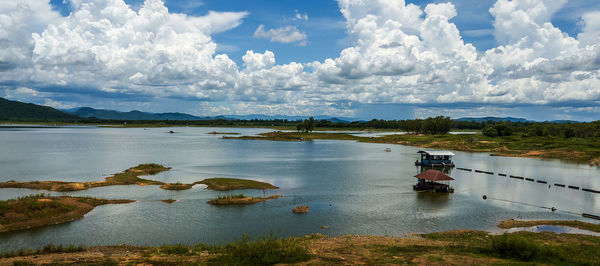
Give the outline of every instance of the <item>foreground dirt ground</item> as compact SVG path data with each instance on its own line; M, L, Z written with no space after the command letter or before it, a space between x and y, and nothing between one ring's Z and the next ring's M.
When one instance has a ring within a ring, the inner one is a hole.
M514 257L482 252L493 236L483 231L449 231L424 235L414 235L406 237L374 236L347 236L329 237L318 234L295 238L306 248L309 258L294 265L364 265L385 264L448 265L533 264L554 264L556 261L525 261ZM207 251L195 250L191 247L182 254L178 252L168 252L165 248L157 247L138 247L126 245L117 246L91 247L78 252L9 257L0 259L0 265L49 265L86 265L90 264L99 265L144 265L221 264L218 260L214 260L219 254L211 253ZM575 246L584 247L592 254L591 262L596 261L598 254L594 255L600 246L600 238L590 236L547 233L533 233L523 232L514 234L520 237L531 239L544 245L548 245L570 249ZM569 264L568 260L563 262Z

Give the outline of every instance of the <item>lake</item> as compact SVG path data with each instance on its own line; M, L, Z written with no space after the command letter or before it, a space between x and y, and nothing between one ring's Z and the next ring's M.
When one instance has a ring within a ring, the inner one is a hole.
M582 212L600 214L600 194L559 187L550 184L558 183L600 190L600 168L558 161L527 158L493 157L486 153L455 152L456 166L494 172L490 175L453 169L450 173L455 193L447 195L414 192L411 186L417 182L413 176L419 171L414 165L419 148L399 145L361 143L350 141L318 140L307 142L285 142L221 139L219 135L205 134L212 131L235 132L249 135L272 131L268 129L179 127L175 128L147 128L54 127L10 128L0 128L0 181L60 180L65 181L95 181L141 163L155 162L168 166L173 169L149 178L162 181L189 183L212 177L246 178L272 183L281 189L267 191L265 195L282 194L282 198L248 206L212 206L205 202L216 197L240 192L218 192L196 187L186 191L165 191L156 186L114 186L69 193L51 193L55 195L91 196L112 199L135 199L137 203L99 206L80 220L69 223L10 233L0 234L0 250L41 247L48 244L103 245L127 244L138 245L159 245L167 243L221 243L237 239L246 234L252 237L273 232L282 236L296 236L314 233L330 235L363 234L400 236L415 233L460 229L478 229L498 232L497 224L504 219L572 219L594 221L579 216ZM22 189L0 189L0 199L4 200L45 191ZM497 172L548 181L544 184L498 176ZM302 215L292 214L292 208L299 205L310 205L310 212ZM263 196L262 190L247 190L246 195ZM179 200L171 205L160 201L169 198ZM558 211L553 212L542 207L555 207ZM388 146L392 152L384 152Z

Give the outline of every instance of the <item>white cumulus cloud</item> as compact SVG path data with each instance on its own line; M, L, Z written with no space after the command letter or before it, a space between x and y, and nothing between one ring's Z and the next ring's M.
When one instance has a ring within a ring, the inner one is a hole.
M296 43L300 46L305 46L307 43L307 35L299 30L294 26L289 26L266 30L265 29L264 25L260 24L254 33L254 38L268 38L271 42L290 43Z
M20 84L16 86L2 85L7 95L26 95L51 99L47 103L56 106L68 106L73 104L50 98L58 92L44 89L54 87L65 88L69 93L121 97L130 97L131 101L145 107L144 99L165 97L211 103L195 105L207 112L353 115L354 106L362 104L407 104L448 105L466 103L482 106L500 104L542 105L579 102L578 108L599 104L600 95L600 11L590 10L581 17L582 31L574 39L550 23L552 16L565 5L566 0L497 0L490 10L495 28L465 33L473 35L492 34L500 45L486 51L477 51L474 46L464 41L461 32L451 20L462 12L450 3L429 4L423 7L400 0L338 0L338 6L344 18L349 44L337 55L316 62L276 64L276 53L248 51L242 57L243 65L239 66L225 54L220 54L212 35L235 28L250 14L246 12L209 12L202 17L171 13L161 0L147 0L138 8L133 8L121 0L70 0L74 12L63 18L44 1L2 1L0 8L0 84ZM257 38L266 38L273 42L307 45L307 35L293 25L269 29L261 24L252 35ZM308 16L295 12L295 19L307 20Z

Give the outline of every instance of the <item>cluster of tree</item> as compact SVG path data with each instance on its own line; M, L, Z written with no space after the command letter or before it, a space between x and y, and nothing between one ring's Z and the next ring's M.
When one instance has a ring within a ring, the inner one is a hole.
M296 128L298 132L302 132L309 133L313 131L315 127L315 121L313 117L311 116L310 118L305 120L302 122L297 124L296 127Z
M491 137L504 136L508 136L512 135L513 131L512 127L509 125L505 123L496 123L496 124L486 127L482 132L483 135Z

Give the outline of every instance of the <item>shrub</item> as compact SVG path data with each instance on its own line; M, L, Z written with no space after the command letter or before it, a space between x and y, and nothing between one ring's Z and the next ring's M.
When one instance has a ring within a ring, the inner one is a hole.
M505 257L513 258L524 261L529 261L537 258L540 259L551 256L553 254L549 249L538 244L532 240L516 235L510 235L505 233L504 235L493 236L490 246L491 251Z
M166 254L185 255L191 254L190 253L190 248L187 246L180 244L173 244L171 245L164 245L160 247L160 252Z
M230 243L218 249L222 255L215 258L211 261L220 264L243 264L260 265L282 263L294 263L309 260L310 256L302 245L298 239L290 238L280 238L276 236L271 232L269 235L260 237L254 240L250 240L248 236L243 236L240 240Z

